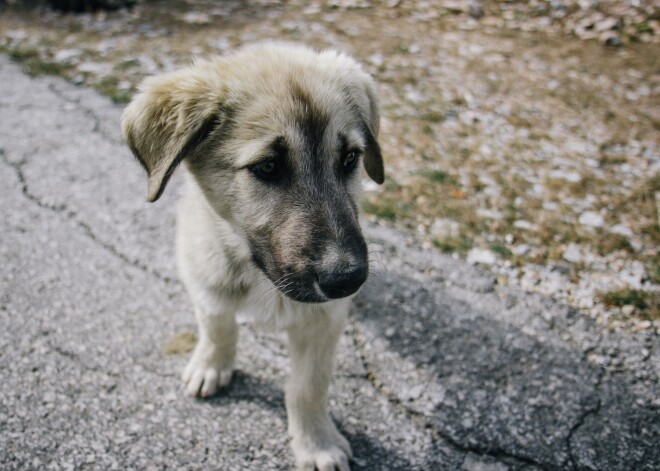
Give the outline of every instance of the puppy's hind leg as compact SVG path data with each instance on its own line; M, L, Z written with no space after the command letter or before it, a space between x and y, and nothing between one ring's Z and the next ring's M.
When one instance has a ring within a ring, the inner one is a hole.
M292 446L298 468L305 470L332 470L349 471L348 459L352 456L351 448L347 440L339 433L327 412L327 394L332 373L336 346L345 324L348 310L348 300L342 300L331 308L315 308L303 325L293 327L288 330L291 365L291 374L286 390L286 400L289 434L292 439Z
M208 397L213 395L221 388L230 383L235 358L238 330L238 326L235 318L236 304L232 299L214 291L204 288L193 288L188 285L188 290L193 300L199 331L199 339L191 358L182 375L182 379L186 384L186 390L189 395L197 397Z

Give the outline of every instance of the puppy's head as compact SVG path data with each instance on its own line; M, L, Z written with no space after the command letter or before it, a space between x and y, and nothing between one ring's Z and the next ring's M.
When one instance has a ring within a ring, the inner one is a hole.
M123 134L132 151L148 173L148 200L154 201L159 198L175 168L181 161L185 162L215 212L230 223L249 243L253 261L284 294L297 301L320 302L351 295L364 283L368 272L366 245L358 223L360 182L359 167L362 162L368 175L379 184L384 178L382 157L377 141L379 115L372 80L350 57L330 51L318 53L301 46L264 44L245 49L233 55L196 63L187 69L145 80L139 93L125 110L122 120Z

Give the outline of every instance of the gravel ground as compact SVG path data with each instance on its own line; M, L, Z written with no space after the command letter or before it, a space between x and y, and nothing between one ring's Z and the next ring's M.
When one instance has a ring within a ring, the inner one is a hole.
M306 42L319 47L335 47L357 56L375 77L383 103L382 139L389 179L383 189L369 186L364 205L374 223L407 230L429 250L437 249L491 268L501 283L552 296L581 310L613 329L655 329L660 319L660 233L658 207L660 199L658 7L653 1L393 1L339 0L316 2L166 0L140 3L131 10L67 16L42 9L24 10L10 3L0 19L0 47L22 63L31 74L54 73L96 88L121 103L129 99L141 78L188 63L195 56L224 52L246 43L272 38Z

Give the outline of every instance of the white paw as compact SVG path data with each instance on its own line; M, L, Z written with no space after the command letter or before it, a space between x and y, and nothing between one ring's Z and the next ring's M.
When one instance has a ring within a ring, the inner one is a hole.
M222 388L229 384L232 376L232 368L227 366L225 361L221 358L216 357L213 347L198 344L191 359L188 363L183 372L182 379L186 386L186 391L190 396L197 397L209 397L214 395Z
M350 471L350 467L348 461L349 457L344 450L336 447L332 447L327 449L309 450L305 455L300 458L296 458L297 468L302 471Z
M297 469L304 471L333 471L337 470L342 471L350 471L349 460L352 456L351 448L347 440L331 425L322 432L314 436L304 435L299 437L295 437L292 441L292 447L296 461Z

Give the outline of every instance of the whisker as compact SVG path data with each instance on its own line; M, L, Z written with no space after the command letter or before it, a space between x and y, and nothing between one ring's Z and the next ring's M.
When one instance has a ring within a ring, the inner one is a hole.
M249 306L251 308L259 304L264 300L266 296L276 293L278 290L284 292L286 295L285 289L294 283L294 281L290 280L296 273L289 273L282 276L276 280L270 288L262 293L256 300L252 302Z

